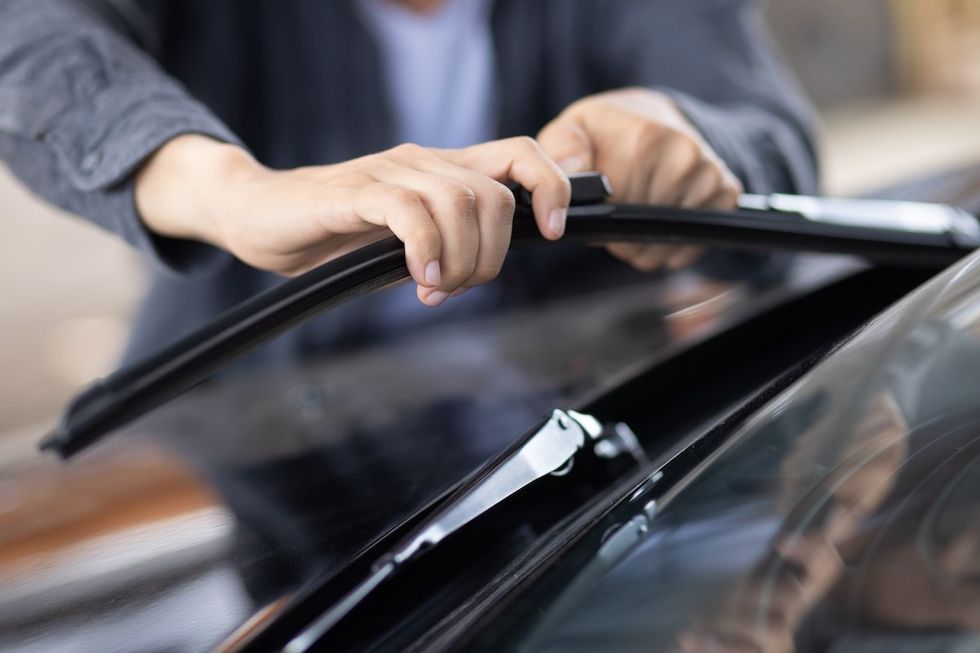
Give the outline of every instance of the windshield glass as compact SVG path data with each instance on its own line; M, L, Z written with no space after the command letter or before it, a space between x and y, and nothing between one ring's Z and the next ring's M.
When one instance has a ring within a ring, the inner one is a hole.
M630 272L620 280L586 279L562 295L537 295L499 310L473 311L471 317L439 315L404 335L345 340L344 350L291 367L260 365L266 350L141 420L66 466L33 453L34 433L6 457L0 475L5 500L0 506L0 648L7 650L197 650L214 646L261 608L279 609L298 588L329 575L350 557L453 485L557 407L567 406L636 370L667 349L699 338L784 297L855 269L855 264L839 259L803 257L784 280L767 288L745 282L724 282L689 273L665 277ZM356 311L370 306L377 293L349 303Z
M713 455L687 486L657 505L650 503L653 491L635 497L607 528L607 544L578 568L561 595L526 599L542 617L521 636L524 651L801 651L904 651L975 650L980 644L980 399L976 386L980 363L980 257L948 271L872 323L860 335L758 413ZM632 527L636 546L617 548L611 545Z

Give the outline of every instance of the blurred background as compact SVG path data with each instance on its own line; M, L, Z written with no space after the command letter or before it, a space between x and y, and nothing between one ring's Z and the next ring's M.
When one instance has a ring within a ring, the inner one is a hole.
M821 112L825 191L830 194L856 194L926 174L980 163L980 0L771 0L767 13L776 39ZM0 212L3 216L0 241L0 439L0 461L15 450L27 456L68 397L88 381L111 370L125 338L128 320L144 284L139 260L118 241L35 200L0 167Z

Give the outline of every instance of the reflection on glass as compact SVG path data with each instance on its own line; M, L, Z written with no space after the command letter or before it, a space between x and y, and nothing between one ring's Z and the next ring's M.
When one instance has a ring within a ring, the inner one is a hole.
M948 273L932 287L885 314L843 349L755 417L696 479L658 514L646 539L597 581L572 585L577 596L563 596L541 630L530 633L523 651L589 651L601 641L603 651L668 650L686 653L731 652L980 650L980 396L977 373L980 368L980 272L975 262Z
M5 603L0 649L47 651L90 632L89 649L100 650L127 640L120 635L139 621L144 637L123 650L147 650L150 640L179 651L213 646L264 605L272 617L298 588L329 575L338 565L477 467L556 407L567 406L689 334L670 330L667 315L705 301L713 310L698 317L699 332L752 308L759 292L733 284L710 284L694 275L677 284L621 268L630 277L620 284L579 272L589 287L463 319L449 314L410 329L392 329L409 335L362 334L371 346L351 336L336 352L295 367L242 367L199 388L129 428L129 432L64 468L51 461L41 469L6 470L0 479L23 490L28 479L43 485L52 501L31 502L31 510L8 514L0 504L0 522L25 524L24 515L51 522L51 530L65 529L71 515L107 515L96 552L84 561L62 542L59 556L43 563L70 575L48 575L50 591L41 592L35 575L19 585L27 593ZM153 526L141 540L129 537L130 514L119 506L148 506L147 486L163 476L126 463L133 454L167 462L157 504L171 516L203 515L187 538L177 537L173 524L151 508L138 517ZM114 562L113 585L104 587L75 575ZM11 565L25 565L0 533L0 552ZM372 296L348 304L354 313L371 309ZM143 563L117 571L138 547ZM337 331L349 326L342 313L330 319ZM731 296L733 288L743 302L718 302L711 298ZM174 564L166 568L154 564L165 553ZM66 486L79 502L62 502ZM459 299L481 302L477 290ZM550 293L561 284L547 282Z
M514 440L556 406L567 406L646 364L674 343L689 341L762 308L791 290L823 283L853 267L815 257L783 286L761 289L746 283L711 283L695 275L664 279L636 274L620 266L632 279L598 277L587 266L544 266L533 275L539 290L516 305L467 317L438 316L409 330L391 327L390 333L350 334L352 322L333 315L333 327L350 335L334 353L293 368L245 367L203 386L130 428L129 433L63 467L48 459L40 467L9 465L0 475L0 523L24 528L46 520L60 556L28 561L9 529L0 529L0 573L29 563L48 567L46 590L32 580L0 610L0 649L45 652L82 637L85 649L145 651L153 645L171 650L207 650L266 605L265 615L275 616L295 590L318 580ZM90 581L97 570L137 560L105 586ZM94 532L105 535L92 558L81 560L69 544L94 542ZM316 324L296 340L315 349ZM22 502L17 495L34 483L42 490ZM371 308L360 300L347 305L354 313ZM128 526L151 526L132 539ZM482 302L477 289L458 299ZM133 455L153 460L148 466L134 464ZM585 284L566 293L573 276ZM75 520L93 528L72 531ZM37 543L40 527L24 540Z

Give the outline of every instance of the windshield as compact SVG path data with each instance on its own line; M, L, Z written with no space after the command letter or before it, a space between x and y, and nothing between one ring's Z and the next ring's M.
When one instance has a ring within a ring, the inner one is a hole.
M520 635L522 651L752 651L908 651L975 650L980 644L980 407L976 371L980 366L980 258L955 267L874 321L861 334L757 414L716 453L686 487L657 504L655 491L639 494L599 528L606 529L606 544L581 563L558 595L537 594L524 600L527 609L544 615ZM624 540L636 545L615 547Z
M692 273L664 278L631 273L622 281L595 280L561 296L539 296L501 310L463 319L437 318L408 335L291 367L258 368L247 364L198 388L126 429L126 433L82 456L67 467L31 453L7 457L0 481L19 498L4 504L0 604L0 648L31 651L88 650L197 650L214 646L261 608L276 610L297 590L330 574L350 557L467 475L557 407L567 406L641 367L664 350L698 338L793 291L815 286L855 268L853 262L803 257L785 283L765 289L748 284L712 281Z

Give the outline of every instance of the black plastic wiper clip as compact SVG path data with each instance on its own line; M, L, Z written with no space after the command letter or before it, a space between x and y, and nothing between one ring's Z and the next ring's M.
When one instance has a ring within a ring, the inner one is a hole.
M608 178L599 172L589 171L591 172L574 173L567 175L571 185L571 206L582 206L602 203L612 195L612 189ZM514 192L518 207L531 208L531 193L522 187L513 184L510 189Z

